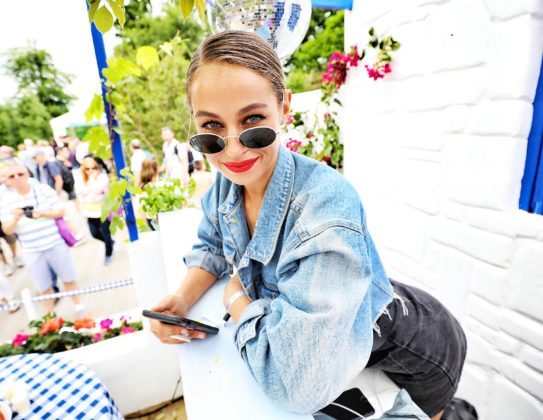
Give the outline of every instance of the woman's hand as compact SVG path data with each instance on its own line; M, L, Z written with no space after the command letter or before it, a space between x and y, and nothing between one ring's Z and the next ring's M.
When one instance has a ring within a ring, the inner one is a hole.
M225 292L223 298L223 303L226 308L226 306L228 301L231 296L239 291L243 291L244 290L241 284L241 281L237 273L230 278L230 279L225 287Z
M184 342L170 337L173 335L184 335L190 338L195 338L202 339L206 337L206 333L201 331L191 330L184 327L171 325L150 318L151 330L163 343L172 344L181 344ZM151 309L152 311L161 312L177 315L182 317L186 317L189 309L187 304L182 297L175 295L169 295Z

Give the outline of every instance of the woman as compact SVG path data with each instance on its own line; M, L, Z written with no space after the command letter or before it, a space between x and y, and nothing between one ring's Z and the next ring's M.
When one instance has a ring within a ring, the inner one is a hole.
M107 219L103 221L101 219L102 208L104 197L108 190L109 180L107 174L102 171L97 161L92 157L85 157L81 164L82 185L78 194L82 202L82 213L87 219L90 232L94 238L104 242L105 246L105 250L104 265L110 265L112 257L114 242L111 236L110 229L110 221Z
M365 366L374 366L386 372L432 418L439 419L455 393L467 348L461 327L441 304L421 290L389 281L366 227L364 210L354 188L337 172L311 159L292 153L282 146L278 136L279 130L289 111L291 92L285 88L281 64L273 50L256 35L230 30L207 38L193 56L186 78L186 90L198 133L191 140L191 146L204 154L219 173L214 184L202 200L204 217L199 228L199 241L184 259L189 272L175 295L167 297L152 309L186 316L189 309L216 280L232 274L232 266L237 266L237 274L231 277L225 289L224 304L236 324L235 344L252 375L267 395L286 410L309 413L316 412L339 396ZM193 338L204 338L204 333L151 321L153 332L165 343L179 343L170 335L187 333Z
M157 161L154 159L145 158L142 162L141 166L141 170L139 174L137 184L142 190L146 185L157 182L158 179L159 169ZM133 199L135 204L136 214L141 218L145 219L146 223L150 230L155 231L156 229L153 224L152 219L148 218L146 214L141 209L138 197L134 195Z

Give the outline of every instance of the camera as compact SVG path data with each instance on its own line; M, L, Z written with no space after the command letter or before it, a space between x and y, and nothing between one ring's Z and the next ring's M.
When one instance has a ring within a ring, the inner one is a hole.
M34 207L32 206L27 206L22 208L23 211L25 216L28 218L32 218L33 216L33 211Z

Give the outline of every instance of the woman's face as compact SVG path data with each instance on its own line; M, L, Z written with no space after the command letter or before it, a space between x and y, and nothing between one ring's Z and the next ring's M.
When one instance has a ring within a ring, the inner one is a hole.
M223 63L209 63L199 69L190 87L191 105L198 133L212 133L223 137L234 136L227 139L227 147L220 152L206 155L212 165L233 183L248 187L265 187L274 169L280 145L279 135L270 146L259 149L249 149L242 145L236 137L243 131L252 127L265 126L279 131L284 116L289 112L291 94L289 90L285 91L283 107L278 103L276 94L269 80L253 71L241 66Z

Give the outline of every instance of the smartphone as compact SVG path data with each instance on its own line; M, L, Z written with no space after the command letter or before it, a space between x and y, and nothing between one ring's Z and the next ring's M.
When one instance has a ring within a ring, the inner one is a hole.
M324 414L328 415L337 420L351 420L369 417L375 413L375 409L366 398L359 388L354 388L344 392L332 403L320 410Z
M187 328L205 332L209 334L217 334L220 330L216 327L212 326L193 320L175 315L164 313L151 311L147 310L143 310L142 315L148 318L156 319L164 323L186 327Z

